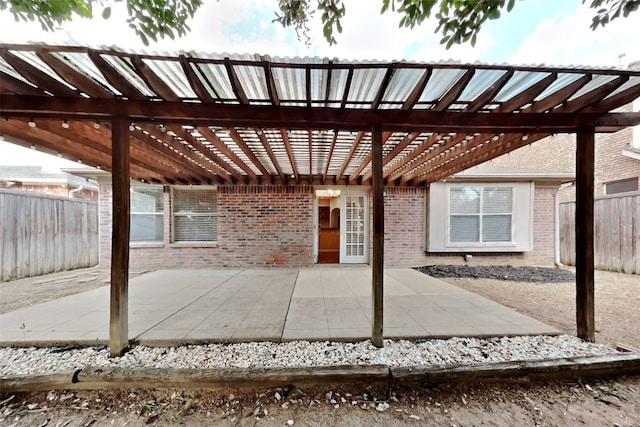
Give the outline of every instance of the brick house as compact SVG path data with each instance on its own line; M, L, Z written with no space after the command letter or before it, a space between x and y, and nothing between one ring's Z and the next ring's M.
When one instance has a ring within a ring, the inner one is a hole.
M97 201L98 197L98 187L95 181L91 181L81 177L68 173L57 168L48 168L41 166L22 166L0 165L0 187L9 188L24 191L32 191L51 195L81 199Z
M322 186L306 185L292 186L173 186L149 185L133 182L131 193L131 219L130 264L135 269L156 268L260 267L276 266L301 267L327 263L368 263L372 249L371 216L371 189L366 186ZM461 264L472 257L474 263L493 264L505 263L552 266L557 256L557 192L561 184L573 180L573 174L536 170L479 166L424 188L385 186L385 265L390 266L414 266L444 262ZM75 172L100 182L100 266L107 269L110 265L112 189L108 172L96 171Z
M619 193L636 191L640 189L640 126L626 128L617 132L596 134L594 182L594 197ZM575 172L576 164L576 134L556 134L538 141L532 144L491 160L490 164L502 167L537 167L560 172ZM575 186L567 186L560 190L560 201L575 201ZM635 101L615 111L625 113L640 111L640 98ZM629 65L630 69L640 70L640 60Z

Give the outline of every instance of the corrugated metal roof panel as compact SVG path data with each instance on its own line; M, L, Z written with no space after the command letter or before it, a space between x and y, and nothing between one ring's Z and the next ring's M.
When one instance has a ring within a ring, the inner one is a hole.
M439 99L459 80L466 71L463 69L434 69L432 74L419 99L419 102L433 102Z
M519 94L551 74L552 73L546 72L516 71L513 76L496 96L494 100L498 102L503 102L508 100Z
M143 62L148 65L150 69L156 73L164 82L168 84L173 92L181 98L197 98L196 94L193 91L184 73L180 64L176 61L166 61L143 59Z

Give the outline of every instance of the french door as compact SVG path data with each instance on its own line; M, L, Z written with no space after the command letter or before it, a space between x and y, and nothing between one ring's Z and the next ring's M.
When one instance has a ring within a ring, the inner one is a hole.
M340 246L340 263L368 263L368 203L366 193L343 193L341 200L341 222L340 227L341 231Z

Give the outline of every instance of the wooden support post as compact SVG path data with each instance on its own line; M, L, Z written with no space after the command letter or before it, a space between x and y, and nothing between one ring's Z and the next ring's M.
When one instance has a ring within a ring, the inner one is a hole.
M576 185L575 237L576 241L576 302L577 336L583 340L591 342L595 342L594 301L594 128L588 128L577 131Z
M111 267L110 308L110 352L112 357L120 356L128 345L128 285L130 222L130 161L129 138L129 117L113 117L112 122L112 182L113 186L112 217L112 244Z
M373 311L372 334L372 341L375 346L379 348L383 347L383 293L384 237L384 189L382 165L383 159L382 152L382 130L379 124L372 125L372 177L373 209L373 246L372 269L372 307Z

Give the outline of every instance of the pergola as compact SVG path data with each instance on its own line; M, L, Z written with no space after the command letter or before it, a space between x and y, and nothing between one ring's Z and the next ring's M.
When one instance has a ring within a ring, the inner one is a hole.
M582 339L594 340L593 249L593 205L594 133L612 132L640 123L640 112L612 112L640 97L640 72L606 69L560 68L476 64L393 62L359 62L313 58L273 58L257 55L222 55L187 52L164 54L70 46L20 45L0 44L0 133L14 142L60 154L112 173L114 215L111 278L111 353L119 355L128 344L127 315L130 179L153 183L176 184L267 185L371 185L373 197L373 343L382 346L383 254L384 231L383 186L424 186L555 133L577 133L577 173L576 244L577 332Z

